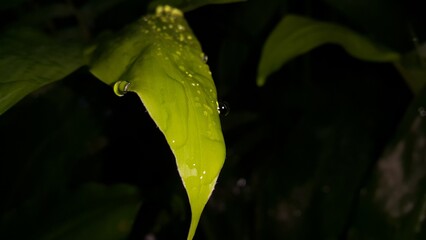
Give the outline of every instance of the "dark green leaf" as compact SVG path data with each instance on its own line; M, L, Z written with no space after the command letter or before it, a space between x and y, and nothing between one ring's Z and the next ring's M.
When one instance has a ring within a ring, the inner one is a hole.
M67 42L56 41L34 30L26 29L10 30L0 36L0 115L28 94L42 86L61 79L75 70L84 64L81 54L81 46Z
M424 87L426 82L426 51L421 49L426 49L426 44L424 44L423 47L415 50L403 55L399 61L394 63L396 67L401 74L413 93L419 94Z
M140 205L140 201L138 192L136 188L128 185L118 185L107 187L96 184L89 184L76 192L65 195L56 201L47 205L42 198L36 198L32 199L24 206L16 211L11 212L2 219L2 223L0 227L0 238L5 239L69 240L73 239L86 240L119 240L124 239L130 231L135 216Z
M383 48L359 34L345 27L330 23L317 21L297 15L287 15L281 21L269 36L263 48L262 54L258 68L257 83L259 86L263 86L268 76L279 69L286 63L292 59L309 51L323 44L330 43L337 44L343 47L351 55L362 60L382 62L396 61L400 57L397 53Z

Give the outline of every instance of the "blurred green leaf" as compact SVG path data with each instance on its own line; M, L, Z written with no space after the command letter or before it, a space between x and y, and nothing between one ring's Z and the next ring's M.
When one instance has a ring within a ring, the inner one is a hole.
M22 207L4 216L0 228L0 237L4 239L67 240L65 239L93 240L97 239L102 240L116 240L125 239L131 229L133 222L140 205L140 198L136 188L128 185L118 185L107 187L96 184L88 184L79 190L73 193L66 194L47 204L46 199L40 198L35 198L31 199Z
M203 59L204 55L199 43L179 10L167 6L157 8L155 15L147 15L134 24L125 29L118 37L99 45L93 54L90 64L92 73L107 84L113 85L117 94L121 95L128 91L133 91L138 94L151 116L165 136L176 158L178 169L190 201L192 213L192 219L188 239L192 239L202 211L212 192L225 159L225 147L217 107L216 89L208 66Z
M155 0L150 3L149 8L152 9L160 5L168 4L172 6L180 9L185 12L190 11L203 6L205 5L214 4L223 4L228 3L243 2L247 0Z
M18 29L5 32L0 37L0 115L28 94L42 86L61 79L75 70L84 64L80 45L67 42L65 43L50 38L35 30L27 29Z
M353 56L362 60L382 62L396 61L399 57L398 53L382 48L370 40L347 28L336 24L318 21L313 20L305 17L294 15L286 15L272 32L269 36L263 48L260 62L258 67L257 84L263 86L268 76L282 67L286 63L292 59L309 51L323 44L330 43L341 45L347 52Z

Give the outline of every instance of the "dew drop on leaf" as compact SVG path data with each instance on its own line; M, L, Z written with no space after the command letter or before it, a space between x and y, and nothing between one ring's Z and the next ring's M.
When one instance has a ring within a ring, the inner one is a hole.
M125 95L129 90L130 82L124 81L118 81L114 84L113 89L115 94L120 97Z
M201 55L201 59L202 59L204 63L207 63L208 59L208 56L206 54L202 53Z
M217 106L217 110L220 116L227 116L229 114L230 110L229 104L227 102L223 101L222 102L218 102Z

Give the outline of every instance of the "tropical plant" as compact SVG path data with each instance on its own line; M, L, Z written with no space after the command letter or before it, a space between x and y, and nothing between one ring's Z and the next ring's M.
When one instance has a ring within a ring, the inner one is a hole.
M313 239L423 239L426 235L426 172L424 115L426 116L424 22L416 2L308 0L252 0L244 2L233 0L161 0L145 1L129 0L35 1L22 0L0 2L0 92L1 174L4 192L1 202L0 239Z

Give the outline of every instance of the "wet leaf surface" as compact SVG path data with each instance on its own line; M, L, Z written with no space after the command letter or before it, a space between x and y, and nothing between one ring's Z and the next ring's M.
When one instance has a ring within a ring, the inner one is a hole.
M117 95L121 96L128 92L136 92L141 99L149 113L165 136L175 156L179 172L189 197L192 213L192 221L188 239L192 239L202 211L212 192L225 158L225 147L220 124L215 86L200 45L187 24L180 10L166 6L158 7L155 14L145 16L136 23L128 27L115 38L100 45L94 50L90 65L92 73L107 84L114 85L114 89Z

